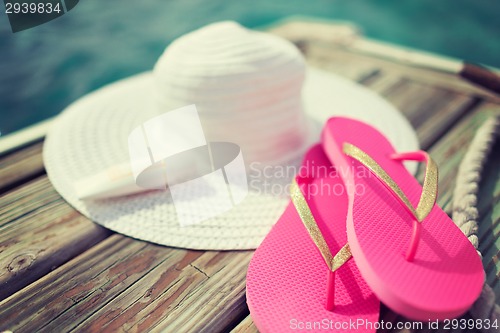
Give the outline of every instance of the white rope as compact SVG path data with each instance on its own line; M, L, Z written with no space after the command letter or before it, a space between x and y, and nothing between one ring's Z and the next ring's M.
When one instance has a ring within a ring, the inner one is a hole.
M477 207L477 197L481 176L481 172L495 140L500 124L500 117L492 117L485 121L483 125L479 128L474 138L459 167L457 178L457 183L454 191L453 200L453 212L452 217L454 222L461 229L471 242L481 257L481 254L478 249L478 219L479 215ZM473 318L485 320L486 319L493 321L497 319L500 324L500 308L495 302L495 294L489 285L485 283L481 294L479 298L471 308L469 312Z

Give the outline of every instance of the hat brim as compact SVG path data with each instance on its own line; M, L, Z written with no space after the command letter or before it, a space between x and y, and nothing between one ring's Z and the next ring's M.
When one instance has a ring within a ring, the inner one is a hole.
M250 187L247 197L239 204L223 214L192 226L180 226L170 194L166 191L155 191L112 199L83 201L77 198L73 185L76 181L128 160L127 136L132 129L159 113L154 106L152 72L147 72L111 84L83 97L71 105L57 118L46 139L44 149L44 162L48 176L55 188L65 200L84 215L102 226L131 237L164 245L191 249L218 250L253 249L257 247L284 210L290 199L283 195L287 179L270 179L276 187L263 190L263 186ZM405 117L388 102L375 93L355 83L335 75L309 67L303 91L303 102L306 113L313 124L310 142L319 139L321 126L330 116L341 115L359 119L373 125L388 137L398 151L418 150L418 142L415 132ZM298 165L302 157L298 156L289 165Z

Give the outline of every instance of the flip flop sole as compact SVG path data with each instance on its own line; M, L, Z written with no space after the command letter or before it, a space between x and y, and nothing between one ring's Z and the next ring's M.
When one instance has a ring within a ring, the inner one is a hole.
M395 152L393 147L381 133L367 124L347 118L330 118L323 133L323 147L330 160L339 168L346 172L341 173L346 186L356 189L349 193L347 228L348 239L353 257L363 277L381 301L396 311L409 318L418 320L441 319L456 317L466 312L478 297L484 282L484 273L481 261L474 248L461 231L436 203L430 213L421 223L421 237L414 260L410 262L405 259L412 233L413 217L387 187L360 162L342 153L343 143L349 143L361 149L375 160L399 186L415 208L421 196L422 187L400 162L392 160L389 156Z
M284 213L256 251L250 263L247 275L247 301L253 321L261 332L287 332L305 329L346 332L352 330L352 322L356 324L356 331L365 332L373 332L379 316L379 302L362 278L353 260L348 261L336 272L335 299L335 308L333 312L325 310L327 277L329 271L320 253L303 224L294 206L291 202ZM313 178L308 186L309 193L305 194L312 213L332 253L337 253L347 240L345 225L348 200L340 177L325 177L325 170L334 170L318 144L306 154L304 164L315 169L309 175Z

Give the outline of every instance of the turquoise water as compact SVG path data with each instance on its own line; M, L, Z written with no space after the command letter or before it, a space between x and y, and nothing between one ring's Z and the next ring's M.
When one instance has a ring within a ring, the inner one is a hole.
M11 33L6 15L0 13L0 133L4 135L59 113L66 106L86 93L114 81L151 68L168 43L182 34L211 22L230 19L235 20L249 27L257 27L293 15L305 15L321 18L351 21L360 26L367 36L386 41L494 66L500 67L500 21L497 16L500 11L500 1L492 0L392 0L280 0L234 1L212 0L208 1L194 0L163 1L159 0L116 1L81 0L78 6L63 17L38 27L15 34Z

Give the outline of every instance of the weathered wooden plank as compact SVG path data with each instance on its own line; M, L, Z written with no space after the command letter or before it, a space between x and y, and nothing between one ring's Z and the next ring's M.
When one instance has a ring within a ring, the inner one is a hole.
M257 328L253 322L251 317L249 314L245 319L240 322L231 332L232 333L257 333L259 332Z
M112 302L100 309L77 327L79 331L97 332L103 329L110 332L123 330L139 332L152 329L163 316L170 316L170 311L181 304L185 298L189 297L193 289L199 287L208 277L187 260L182 264L165 262L156 267L153 272L144 277L122 293ZM179 256L180 251L174 253ZM201 255L201 251L194 255Z
M54 191L47 191L47 187L51 187L49 180L45 177L41 176L41 177L28 182L22 186L5 194L0 197L0 226L5 227L6 225L15 221L23 216L36 210L47 209L57 201L60 201L60 196Z
M106 305L93 314L77 327L78 330L90 332L126 330L141 332L147 330L181 332L221 331L228 327L234 326L246 309L244 298L244 273L250 257L250 252L192 252L200 256L191 262L185 260L184 264L175 266L168 262L162 263L136 283L117 297L113 302ZM173 250L178 252L183 250Z
M330 52L327 53L316 47L310 47L311 43L305 43L301 48L305 55L308 63L313 66L329 71L355 81L361 82L365 81L380 70L370 62L360 63L353 59L343 52L338 52L334 49Z
M478 207L481 219L479 223L479 229L478 233L480 250L483 256L483 263L486 273L486 281L492 288L498 300L500 300L500 242L500 153L500 142L497 141L490 159L483 173L483 179L478 197Z
M332 47L330 52L326 52L324 47L306 47L305 51L309 63L359 82L363 83L386 98L397 108L402 111L416 129L422 148L427 149L457 121L465 114L476 106L478 99L462 92L453 90L445 86L432 86L408 77L405 71L385 71L374 66L372 62L368 61L361 62L345 52L340 52Z
M416 71L406 66L396 65L390 62L346 51L342 45L329 44L312 41L302 43L307 56L308 62L365 84L372 89L380 93L404 113L416 129L422 148L427 149L457 121L470 110L474 108L479 101L476 92L479 96L486 97L468 84L453 75L428 71L427 76L439 76L439 81L430 83L422 78L422 74L427 71L420 69ZM487 94L490 100L500 103L500 99Z
M440 176L440 197L438 202L448 213L451 212L451 200L456 181L456 176L460 162L465 154L467 149L479 126L490 116L494 114L500 114L500 106L496 104L484 103L478 107L464 118L438 141L430 150L431 155L437 162L439 166ZM484 210L483 204L479 206L480 210Z
M0 328L20 332L40 331L45 332L77 330L91 332L126 330L139 331L150 328L160 331L167 328L177 332L205 331L217 331L234 326L241 317L247 313L244 294L245 286L245 270L251 256L252 251L226 252L212 252L192 251L163 247L138 241L118 235L113 236L0 303L0 317L5 319ZM24 308L28 302L30 307Z
M225 252L213 254L208 253L208 259L205 254L194 264L209 276L200 288L195 289L179 306L175 308L156 326L154 331L161 332L167 329L176 332L207 332L226 331L236 325L248 312L246 305L245 290L245 279L247 267L251 258L253 251L239 251L237 252Z
M145 252L149 257L141 256L140 251L147 245L128 238L115 235L80 256L78 260L73 260L63 267L68 268L66 274L61 274L62 266L9 298L0 303L0 316L2 320L0 328L23 332L44 331L44 327L54 318L63 314L65 310L78 306L82 301L90 299L94 301L112 296L112 292L106 293L122 286L135 277L136 274L144 274L143 270L156 258L149 250ZM128 254L119 251L125 247L128 249ZM88 307L92 303L86 303ZM27 308L25 304L31 304ZM114 263L114 267L109 267Z
M42 155L42 150L43 142L38 142L27 147L4 156L0 157L0 194L13 187L20 184L27 179L32 179L44 173L44 169Z
M375 69L394 75L401 76L423 84L427 86L432 86L445 89L472 96L477 96L491 102L500 103L500 97L489 91L468 82L453 74L424 68L417 68L413 67L387 59L376 57L361 53L349 47L349 41L342 40L336 41L325 40L329 37L313 35L312 31L310 39L302 38L298 40L302 45L302 48L307 50L316 57L334 59L331 66L337 68L341 71L344 66L350 66ZM287 35L280 32L281 35Z
M268 31L294 42L305 55L309 64L338 74L356 81L362 81L374 74L379 68L368 61L362 62L354 60L344 51L338 52L339 48L358 34L355 26L346 24L327 24L312 21L304 22L295 21L286 23L271 27ZM318 47L318 44L322 45L327 44L326 50L324 47Z
M29 284L110 235L109 231L93 223L77 212L58 195L44 175L2 196L0 207L0 286L0 300L10 295Z
M432 113L425 117L424 123L419 128L417 135L419 136L421 147L425 149L429 148L458 121L459 121L461 117L465 115L476 107L479 102L479 100L461 95L451 94L450 92L449 98L443 97L440 101L446 101L447 104L436 106L436 112Z
M402 111L416 130L422 149L428 149L439 138L449 130L451 126L465 114L476 106L477 102L475 98L459 93L447 90L442 88L429 86L407 79L400 72L396 75L382 73L376 78L365 84L369 87L383 96L397 108Z

